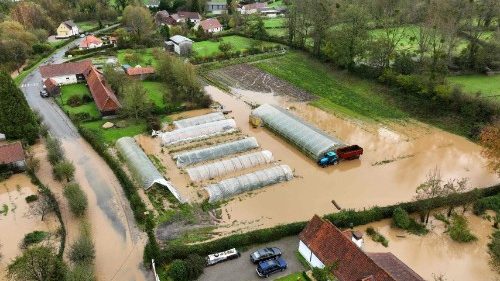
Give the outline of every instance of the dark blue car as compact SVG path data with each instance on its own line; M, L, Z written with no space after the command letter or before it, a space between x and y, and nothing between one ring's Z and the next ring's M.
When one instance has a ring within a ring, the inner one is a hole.
M261 261L258 265L256 270L258 275L261 277L268 277L272 274L279 271L283 271L287 268L287 264L285 260L281 257L277 257L277 258Z

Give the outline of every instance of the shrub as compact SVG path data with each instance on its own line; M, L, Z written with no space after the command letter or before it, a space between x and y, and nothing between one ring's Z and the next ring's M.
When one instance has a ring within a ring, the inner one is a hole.
M71 211L75 216L80 217L84 215L87 208L88 202L86 194L82 191L78 184L74 183L67 185L64 189L64 195L68 201L69 205Z
M33 232L26 234L23 240L22 244L23 248L25 248L31 245L39 243L45 239L49 234L48 232L40 231L33 231Z
M34 195L30 195L25 198L25 199L27 203L31 203L37 200L38 200L38 195L32 194Z
M398 207L394 209L392 219L393 217L393 225L399 228L404 229L408 229L408 228L410 224L410 218L408 214L405 210L400 207Z
M491 241L488 245L489 251L490 256L491 256L494 263L494 264L499 265L500 265L500 230L499 232L498 230L494 232L491 237Z
M46 142L46 146L48 151L47 154L48 159L51 164L54 165L60 161L64 158L64 153L61 147L61 144L59 140L51 137L47 137Z
M500 194L496 195L482 198L476 201L473 206L473 210L474 214L479 215L480 215L484 214L486 210L500 211Z
M92 264L95 257L95 248L93 243L91 239L88 235L84 234L70 247L69 254L69 259L73 262L80 265L88 265Z
M317 267L313 267L312 270L312 276L318 281L327 281L329 280L328 275L326 271L322 269Z
M159 117L155 116L151 116L147 118L147 130L150 131L154 130L156 131L160 130L162 126L161 125L161 120Z
M188 276L188 270L186 262L183 260L174 260L170 265L170 266L168 270L168 276L172 278L172 280L181 281L189 281Z
M82 105L83 103L82 98L78 95L73 95L69 97L67 101L67 104L72 107L76 107Z
M82 102L84 103L88 103L93 102L93 98L89 95L84 95L82 98Z
M189 280L196 280L200 277L203 272L205 267L206 267L206 262L204 258L198 255L194 254L189 256L188 255L187 261L186 259Z
M478 239L471 233L469 228L467 219L465 217L455 214L453 217L451 224L448 229L448 232L450 236L453 240L462 243L470 242Z
M383 235L378 232L372 227L368 227L366 230L366 233L371 237L373 241L380 243L384 246L387 247L389 242Z
M78 122L83 121L90 121L92 119L89 113L87 112L80 112L76 113L71 116L73 120Z
M66 179L68 182L72 180L74 176L75 167L72 163L66 160L64 160L54 165L53 170L53 174L55 179L59 181Z
M65 281L95 281L96 279L92 266L88 265L76 265L73 269L68 272Z

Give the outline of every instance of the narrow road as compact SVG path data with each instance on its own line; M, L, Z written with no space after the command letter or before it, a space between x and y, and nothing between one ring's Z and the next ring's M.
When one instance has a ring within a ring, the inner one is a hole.
M109 281L113 280L130 281L153 280L143 268L141 264L143 251L146 240L144 234L135 223L132 211L129 204L117 179L105 162L79 134L72 122L51 98L45 99L40 97L39 92L42 88L42 78L37 68L21 82L21 88L31 108L41 113L52 135L61 141L67 158L72 161L76 168L75 178L89 198L89 208L87 217L92 225L93 235L96 247L96 273L98 280ZM81 39L78 39L52 54L43 64L62 63L65 51L79 43Z

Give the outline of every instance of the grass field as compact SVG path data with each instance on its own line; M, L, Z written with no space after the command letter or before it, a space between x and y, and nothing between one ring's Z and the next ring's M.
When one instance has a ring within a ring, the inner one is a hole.
M285 6L283 2L283 0L275 0L275 1L269 4L268 3L268 7L272 7L276 8L277 7L281 7Z
M274 280L277 281L304 281L306 280L303 276L302 272L296 272L298 273L293 273L289 275L276 279Z
M474 95L480 91L482 97L490 97L493 99L500 101L500 74L489 76L477 74L476 75L472 75L452 76L448 77L448 81L452 84L458 85L462 88L464 92L469 93Z
M286 55L254 64L259 68L272 74L314 95L319 97L319 99L311 103L320 108L333 112L346 114L358 118L369 118L377 120L392 118L403 118L407 115L390 104L380 93L380 89L378 85L371 81L360 79L341 72L332 71L325 65L311 59L302 53L295 52L291 52Z
M165 104L164 95L168 89L165 84L164 84L160 82L142 81L143 85L147 92L150 100L157 106L161 108L165 108Z
M76 24L78 27L80 31L84 31L84 32L98 27L98 23L94 21L85 21L81 22L76 22Z
M102 126L105 123L109 121L105 120L100 120L98 121L88 122L82 123L83 127L94 130L99 134L106 143L111 144L115 142L119 138L127 136L134 136L142 133L146 131L146 125L144 121L127 121L127 126L123 128L117 128L103 129ZM119 121L115 119L110 122L115 123Z
M266 29L273 28L278 28L285 27L285 23L286 19L282 17L283 18L272 18L264 19L264 25Z
M132 66L138 65L145 66L156 66L157 62L153 55L153 48L149 48L145 49L141 49L137 50L129 49L119 50L117 54L117 57L120 64L128 64ZM137 60L131 60L127 58L127 54L134 54L137 58Z
M287 29L285 28L269 28L267 29L266 30L268 34L268 35L276 37L283 37L287 35Z
M61 87L61 93L60 97L57 97L56 100L60 104L62 101L62 106L65 111L72 115L83 112L87 112L92 118L98 118L101 116L94 102L90 102L76 107L72 107L68 105L68 99L72 96L78 96L81 98L84 96L91 96L88 87L84 84L73 84L71 85L66 85Z
M211 41L207 41L195 42L193 45L193 49L198 56L204 57L208 57L216 55L222 53L218 48L221 42L228 42L232 44L232 51L240 51L249 49L253 46L259 43L263 43L265 45L275 45L275 43L265 42L260 41L244 37L238 36L225 36L227 37L222 37L220 42Z

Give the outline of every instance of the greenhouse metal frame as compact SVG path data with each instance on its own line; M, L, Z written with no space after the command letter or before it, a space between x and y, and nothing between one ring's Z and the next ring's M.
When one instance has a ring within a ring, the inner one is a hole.
M258 189L281 182L293 179L293 172L287 164L278 166L258 171L233 178L223 180L217 183L206 186L205 189L208 193L209 197L209 202L214 202L229 198L245 192Z
M327 152L345 146L343 142L327 134L305 121L297 117L280 107L268 104L264 104L252 111L252 115L260 118L266 127L278 134L296 146L307 155L315 160L320 159Z
M161 141L163 146L175 144L180 142L184 142L191 141L221 134L228 133L235 131L237 128L235 121L232 119L226 119L217 121L193 126L162 133L160 135Z
M224 114L221 112L215 112L207 114L204 115L187 118L179 120L173 122L174 126L179 129L203 124L217 121L224 120L225 118Z
M269 163L273 161L273 156L271 152L267 150L263 150L265 151L261 151L242 155L228 159L190 168L187 169L187 172L192 182L198 182L218 177L223 176L229 173L257 166Z
M202 162L216 159L251 150L259 147L257 140L253 137L249 137L251 138L247 138L235 141L224 143L217 145L201 149L184 152L174 156L177 166L182 168L190 165Z
M120 154L124 159L127 165L136 178L142 185L145 190L147 190L155 184L159 184L168 188L171 193L181 202L185 202L171 182L167 181L161 174L143 151L138 145L132 137L122 137L116 141L116 146Z

